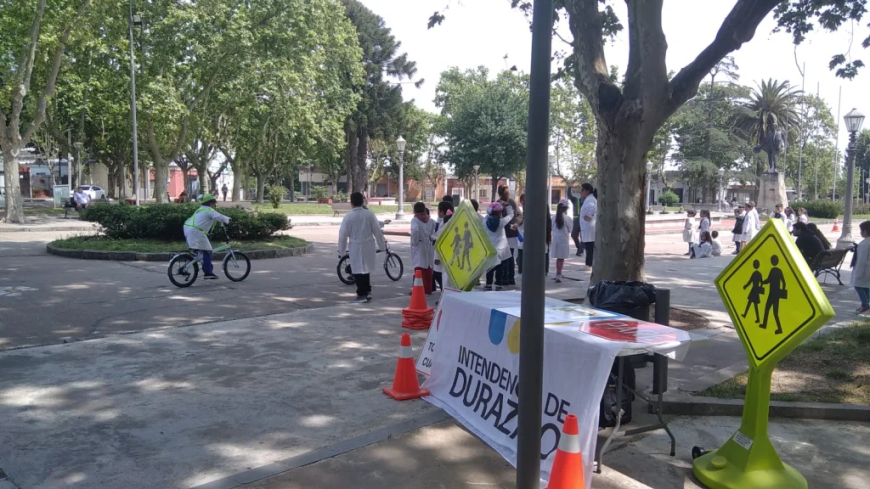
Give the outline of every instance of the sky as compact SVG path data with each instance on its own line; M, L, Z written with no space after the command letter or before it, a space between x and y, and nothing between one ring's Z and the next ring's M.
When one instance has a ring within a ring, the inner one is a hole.
M486 65L492 74L515 65L523 72L529 72L531 40L528 22L521 12L511 9L509 0L361 0L363 4L382 17L418 68L417 79L422 78L426 81L419 90L409 83L403 86L405 99L414 99L419 107L436 113L433 100L440 73L453 66L463 69ZM832 109L833 115L837 117L838 91L842 86L842 109L840 115L840 149L846 145L848 137L842 123L842 117L853 107L870 116L870 51L861 48L861 42L870 32L866 25L856 24L831 33L819 30L809 34L807 41L797 48L797 60L806 66L804 83L806 92L815 93L818 83L821 96ZM669 47L667 57L668 70L677 72L713 40L723 20L734 4L734 0L668 0L664 3L663 26ZM788 33L773 33L775 22L771 14L759 27L754 38L733 55L739 68L739 83L753 87L763 79L787 80L794 86L801 88L801 74L796 65L794 45ZM854 80L839 80L827 67L832 55L847 52L853 34L852 55L868 64ZM627 32L623 31L605 50L608 65L617 65L624 72L628 54ZM427 30L427 20L437 10L447 15L442 25ZM615 1L613 5L624 25L626 17L624 1ZM553 49L562 49L567 46L554 37ZM572 38L564 27L559 30L567 40ZM870 129L870 121L864 126Z

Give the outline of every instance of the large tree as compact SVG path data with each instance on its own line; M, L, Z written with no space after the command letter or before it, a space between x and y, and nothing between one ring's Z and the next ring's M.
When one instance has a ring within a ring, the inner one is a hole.
M63 61L64 50L74 30L90 4L90 0L72 0L59 2L46 12L46 0L3 2L0 11L0 104L0 145L4 160L6 205L5 216L7 222L24 223L23 200L20 192L18 160L21 149L28 145L45 118L47 102L54 95L57 77ZM31 91L36 86L36 97Z
M570 51L565 59L567 72L572 74L575 85L589 102L597 122L598 134L596 153L598 164L598 227L593 282L603 279L644 280L644 199L647 153L659 129L678 108L695 96L702 81L721 60L752 39L759 24L775 9L779 25L794 35L795 42L801 42L816 20L826 29L833 30L845 22L861 19L866 10L866 0L737 0L710 44L703 48L696 58L671 77L666 62L667 43L663 27L663 0L626 0L629 53L625 76L621 84L613 81L604 53L605 40L622 30L623 26L614 9L615 0L555 0L556 7L565 14L572 36L568 43ZM849 77L863 64L859 60L847 62L844 57L832 59L832 65L840 67L839 75ZM511 0L512 6L531 11L531 1ZM429 20L430 27L443 21L445 16L437 11Z
M486 68L480 67L475 70L459 71L456 67L444 73L436 91L436 103L442 110L442 121L439 125L447 147L446 158L453 166L456 174L461 180L474 174L473 165L480 165L479 173L492 176L492 195L496 194L498 180L505 177L512 177L523 170L526 156L528 112L528 88L526 78L507 71L490 80Z
M381 18L356 0L340 0L345 7L347 16L356 28L359 44L362 49L365 75L364 83L354 83L355 91L360 97L356 109L345 123L346 154L350 187L352 191L364 191L368 182L367 167L369 138L385 139L389 128L394 127L402 112L402 80L410 80L417 72L415 62L408 60L407 54L399 54L401 43L396 40ZM422 79L415 84L421 85Z

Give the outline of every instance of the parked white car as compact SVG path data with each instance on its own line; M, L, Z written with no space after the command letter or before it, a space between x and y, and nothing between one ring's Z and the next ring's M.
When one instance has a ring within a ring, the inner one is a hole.
M101 187L93 185L82 185L81 187L84 192L90 196L92 200L105 199L105 191Z

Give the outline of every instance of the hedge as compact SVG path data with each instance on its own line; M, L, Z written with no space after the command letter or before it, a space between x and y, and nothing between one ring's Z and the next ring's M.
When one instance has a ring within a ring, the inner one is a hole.
M796 211L801 207L805 208L809 217L812 218L824 218L833 219L843 214L844 210L844 203L837 201L823 200L806 201L795 201L789 204Z
M184 240L183 224L201 206L197 203L181 204L156 204L138 207L121 203L116 205L104 204L96 204L83 211L82 219L99 224L106 236L118 239L154 239L170 241ZM242 209L230 208L221 208L218 212L231 218L231 222L227 225L227 232L232 240L255 240L267 238L278 231L289 229L288 219L284 214L272 213L263 213L251 214Z

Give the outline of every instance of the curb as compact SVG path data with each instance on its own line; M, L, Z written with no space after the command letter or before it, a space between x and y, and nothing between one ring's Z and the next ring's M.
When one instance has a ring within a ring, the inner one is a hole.
M833 403L799 402L770 401L769 415L772 417L787 418L814 419L841 421L858 421L865 422L870 421L870 406ZM665 398L662 405L662 414L677 415L704 416L732 416L739 417L743 415L744 399L724 399L705 397L674 396L670 399Z
M46 251L50 254L67 258L91 260L126 261L148 261L152 262L167 261L180 252L156 252L150 253L144 252L105 251L83 250L77 250L58 248L49 243L46 247ZM300 255L313 252L314 248L313 243L302 247L273 250L254 250L242 252L252 260L278 258ZM220 260L226 255L222 252L213 254L213 259Z

